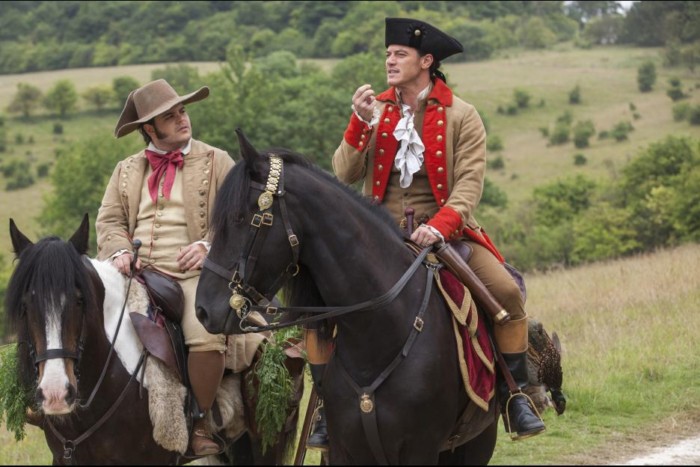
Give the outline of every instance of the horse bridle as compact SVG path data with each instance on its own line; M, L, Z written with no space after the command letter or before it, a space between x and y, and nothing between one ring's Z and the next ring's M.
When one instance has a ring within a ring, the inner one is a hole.
M333 307L280 307L274 301L274 295L288 278L296 275L300 269L298 264L300 243L291 226L285 200L283 161L281 157L271 153L270 158L270 171L265 186L251 181L250 186L262 192L258 199L258 211L251 220L248 238L239 258L231 270L219 265L208 256L203 263L203 268L208 269L228 281L229 289L233 292L228 304L240 320L239 326L243 332L257 332L280 329L335 317L355 311L376 309L387 305L397 297L424 261L431 248L424 248L403 275L387 292L380 296L354 305ZM254 267L266 236L275 219L271 211L275 196L279 199L280 210L282 219L292 251L292 261L276 279L265 294L260 293L252 286L246 282L246 271L249 275ZM281 323L275 323L264 326L246 325L246 320L253 311L273 315L284 313L311 314L316 315Z

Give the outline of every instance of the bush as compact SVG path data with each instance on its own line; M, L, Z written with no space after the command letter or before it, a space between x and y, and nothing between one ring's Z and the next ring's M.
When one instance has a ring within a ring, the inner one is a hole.
M599 132L598 137L599 140L604 140L609 138L610 137L610 133L606 130L602 130L604 131Z
M690 110L689 116L688 118L690 122L691 125L700 125L700 104L693 106Z
M549 128L547 127L540 127L539 130L543 138L548 138L549 134Z
M585 165L587 163L587 159L583 154L579 153L578 153L574 155L574 165L579 166Z
M641 92L650 92L653 88L656 81L656 71L655 66L652 61L647 61L638 67L638 73L637 77L638 87Z
M584 148L589 146L589 140L595 133L595 128L593 122L589 120L577 122L573 129L574 145L578 148Z
M670 88L667 90L667 94L674 102L682 99L688 96L683 92L681 83L680 79L676 77L671 77L669 81Z
M487 159L487 168L495 170L501 170L505 168L505 163L502 157L500 156L499 156L492 159Z
M55 135L59 135L63 134L63 124L59 122L55 122L53 125L53 134Z
M46 163L39 164L37 167L37 177L39 178L43 178L47 176L49 172L50 167L50 163L46 162Z
M487 144L486 146L488 151L501 151L504 147L503 142L501 137L497 135L489 135L487 138Z
M580 86L576 85L574 89L569 92L569 104L575 105L576 104L581 104Z
M24 144L25 141L24 136L22 133L16 133L15 136L15 144L19 145Z
M524 109L529 107L529 103L531 96L527 91L520 89L514 89L514 101L518 108Z
M683 121L687 119L690 114L691 106L688 102L684 102L676 104L672 107L673 117L674 121Z
M610 134L617 142L620 142L628 139L628 133L634 130L633 126L628 122L620 122L615 125Z
M549 143L552 145L559 145L567 143L569 141L570 129L570 125L565 122L557 122L549 138Z
M13 177L9 180L6 186L6 190L9 191L15 190L23 188L30 186L35 183L33 176L28 172L19 171L15 173Z

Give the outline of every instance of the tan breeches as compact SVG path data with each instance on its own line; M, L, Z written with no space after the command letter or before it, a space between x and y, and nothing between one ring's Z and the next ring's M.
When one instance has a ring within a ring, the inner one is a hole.
M214 335L207 332L196 316L195 307L196 290L199 278L199 275L191 278L180 280L179 282L183 290L185 300L183 313L183 317L181 323L185 339L185 343L189 348L189 352L197 352L214 351L224 352L226 348L226 340L225 335L221 334Z
M526 351L528 347L527 318L520 289L514 279L506 269L490 251L478 243L471 241L465 241L471 246L473 251L468 264L494 297L511 316L511 321L504 325L493 325L495 338L500 351L504 353L518 353Z

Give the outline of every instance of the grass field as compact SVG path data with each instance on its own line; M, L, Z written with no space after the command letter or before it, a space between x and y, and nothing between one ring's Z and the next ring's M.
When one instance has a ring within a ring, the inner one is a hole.
M648 435L660 424L672 434L677 421L691 414L700 419L700 318L697 310L700 303L700 245L688 245L647 255L596 264L547 274L526 276L528 287L528 314L544 323L549 332L557 331L563 346L564 391L568 400L566 413L559 417L550 409L545 414L547 433L521 443L510 441L501 426L492 465L587 464L621 461L613 455L623 452L622 446L641 433ZM0 465L37 465L51 463L40 431L31 427L24 442L16 443L10 433L0 429ZM308 452L306 464L319 464L318 454ZM593 457L593 453L607 452L610 458Z

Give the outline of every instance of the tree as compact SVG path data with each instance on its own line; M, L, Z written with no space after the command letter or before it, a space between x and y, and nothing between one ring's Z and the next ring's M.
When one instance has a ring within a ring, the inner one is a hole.
M51 111L58 112L61 118L65 118L68 114L77 108L78 95L74 85L70 80L64 79L58 81L47 93L44 99L44 106Z
M180 63L176 65L166 65L166 67L153 70L151 76L151 80L164 79L180 94L194 92L195 88L201 86L202 81L198 71L195 67L184 63Z
M589 146L589 138L596 134L595 128L593 122L590 120L586 120L584 121L580 121L575 124L573 128L574 144L577 148L584 148Z
M597 186L595 182L581 175L572 176L534 189L533 194L535 205L535 216L538 223L545 226L552 227L572 219L580 213L590 207L593 194Z
M638 69L638 73L637 77L638 87L641 92L648 92L652 90L654 85L656 81L656 69L654 63L650 61L645 61Z
M81 219L85 212L89 213L91 219L95 219L108 181L117 162L130 154L135 154L144 142L133 135L115 140L109 133L95 135L87 139L73 143L61 149L51 176L53 189L47 198L38 220L45 234L51 233L66 238L74 231L76 219ZM95 244L95 236L90 237L92 251L96 251Z
M29 118L32 112L39 106L42 96L41 90L37 87L27 83L21 82L17 84L17 92L14 97L8 108L8 112L21 113L24 118Z
M87 89L82 95L85 100L92 105L99 111L103 110L108 104L114 100L114 94L112 89L108 86L103 85L101 86L95 86Z
M121 76L113 79L112 86L114 99L119 107L123 106L127 99L129 94L140 86L139 82L135 79L129 76Z

